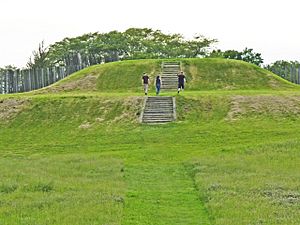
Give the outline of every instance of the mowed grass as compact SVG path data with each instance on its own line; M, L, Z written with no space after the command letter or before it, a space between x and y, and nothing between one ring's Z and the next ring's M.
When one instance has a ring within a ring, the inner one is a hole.
M298 168L300 164L300 132L300 93L295 86L279 81L275 89L266 80L266 85L256 89L249 89L241 84L240 89L228 90L192 90L176 95L178 121L163 125L145 125L138 122L143 101L137 92L120 92L60 93L52 94L11 96L11 99L27 99L22 111L12 111L9 116L0 121L0 224L178 224L300 224L300 172ZM10 100L8 96L0 97L3 103ZM187 83L192 86L195 80Z
M299 179L300 175L299 170L300 159L299 148L299 142L295 140L289 140L289 141L260 146L253 148L250 147L241 152L233 153L221 153L217 156L209 156L198 159L191 163L191 166L197 185L205 200L206 205L215 224L299 224L300 220L299 203L300 205Z
M124 199L125 184L123 178L122 168L123 168L122 160L113 158L108 158L95 154L83 155L85 154L62 154L60 155L51 155L43 156L39 155L2 157L0 161L1 176L0 189L1 202L0 207L0 224L74 224L119 224L122 218Z
M116 98L108 99L104 97L76 97L60 98L56 96L49 99L35 97L27 100L31 103L27 109L21 113L10 123L4 123L1 127L1 153L6 170L4 172L6 179L2 179L3 190L11 190L0 192L6 197L4 211L1 215L3 222L12 223L37 224L41 223L58 224L150 224L180 223L194 224L201 220L206 225L208 220L203 204L199 203L198 195L193 185L193 181L182 164L173 163L168 160L162 161L159 167L147 161L146 155L147 147L153 140L145 137L152 131L137 122L139 107L143 103L138 101L136 108L132 105L137 103L130 98ZM15 210L8 198L17 194L20 203ZM14 180L19 172L22 167L24 172L30 178L18 181ZM21 213L23 203L27 205L28 211ZM30 209L36 205L45 204L35 211ZM77 157L74 163L68 166L73 157ZM23 202L26 195L30 195L30 200ZM82 209L82 213L76 213L77 206ZM43 203L48 199L55 198L49 203ZM44 195L43 200L39 199L39 194ZM96 173L94 177L89 178L90 174ZM101 200L102 194L107 203ZM143 134L144 127L148 132ZM11 158L16 161L11 164ZM87 204L81 204L85 199ZM78 215L81 219L75 220ZM153 153L153 158L158 153ZM126 102L130 102L130 108ZM30 191L27 193L27 185Z
M291 89L297 89L298 87L286 81L270 72L252 64L237 60L219 59L210 58L206 59L194 59L182 60L183 69L186 73L188 80L189 90L251 90L272 89L276 90Z
M216 58L207 58L201 59L172 59L168 60L180 62L181 68L185 73L189 90L198 91L208 91L249 90L276 90L280 91L287 90L299 90L298 86L290 83L270 72L252 64L237 60L222 59ZM77 72L63 80L60 81L49 87L33 92L37 94L46 93L88 93L118 93L122 95L125 93L132 95L142 91L142 76L144 72L148 74L150 78L150 84L149 88L150 92L155 92L154 88L155 78L158 74L162 74L162 62L167 60L156 59L146 60L134 60L115 62L92 66Z
M256 112L250 110L229 120L228 115L231 109L232 96L208 95L196 97L181 96L177 97L178 115L179 122L157 126L140 125L134 118L138 117L139 107L128 108L123 102L131 102L128 98L98 97L36 97L29 99L30 103L26 110L17 115L10 123L1 125L1 179L0 192L1 198L0 213L1 223L6 224L260 224L297 224L299 220L299 166L299 125L298 112L293 111L287 116L283 117L284 110L271 114L263 109ZM82 129L81 124L90 124ZM243 108L249 108L243 101ZM292 98L289 95L279 97ZM127 116L123 117L124 111Z

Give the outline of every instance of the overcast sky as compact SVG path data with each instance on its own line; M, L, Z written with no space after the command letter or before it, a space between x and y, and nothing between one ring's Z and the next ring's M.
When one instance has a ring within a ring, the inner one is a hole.
M198 0L103 0L67 0L2 0L0 4L1 8L0 17L0 67L11 64L20 67L25 66L33 50L37 49L39 43L44 40L47 46L68 37L73 37L92 32L108 32L113 30L124 31L130 27L158 29L165 33L182 33L187 39L197 33L212 38L216 38L220 42L215 46L224 50L230 49L241 50L246 47L253 48L255 52L261 52L266 64L280 59L289 60L300 60L300 28L298 24L300 11L300 1L294 0Z

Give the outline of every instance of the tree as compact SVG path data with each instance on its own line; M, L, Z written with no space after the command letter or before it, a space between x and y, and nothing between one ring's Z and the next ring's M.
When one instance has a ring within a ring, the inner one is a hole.
M0 68L0 72L3 72L1 73L8 71L15 71L19 69L15 66L11 65L9 65L4 66L6 67Z
M48 66L64 66L73 65L78 54L80 54L82 60L86 62L85 64L94 64L102 62L107 62L130 59L159 58L172 58L201 57L206 55L211 45L215 43L216 39L210 39L200 35L195 36L193 40L187 40L180 34L165 34L159 30L153 30L149 28L128 28L125 32L113 31L106 33L89 33L73 38L66 38L49 46L49 48L45 48L43 41L39 46L38 50L33 52L33 59L30 59L27 65L30 68Z
M294 66L298 67L300 66L300 62L298 61L288 61L282 60L278 60L265 66L264 68L269 69L280 67L285 67Z
M42 41L39 45L38 49L32 52L34 58L30 57L28 62L27 63L27 67L31 69L34 68L43 68L48 66L49 65L47 57L49 52L48 53L48 48L44 46L44 41Z
M241 60L260 66L263 62L263 60L260 53L257 53L253 52L253 49L248 49L247 47L241 52L234 50L228 50L224 51L224 52L219 49L218 50L214 50L210 53L208 57L212 57L223 58L232 59Z
M192 57L192 58L196 57L207 56L210 46L218 42L217 39L211 39L207 38L202 35L195 35L193 39L193 40L187 42L189 51L190 53L186 56L188 57Z
M274 73L280 75L281 77L285 77L289 74L291 74L292 70L293 70L300 67L300 62L298 61L292 61L278 60L265 66L263 67L266 69L273 72Z
M242 57L242 53L235 50L228 50L224 52L224 58L233 59L239 60L243 60Z
M224 52L219 49L215 50L212 51L212 53L211 51L207 57L210 58L226 58L224 56Z
M243 51L241 56L243 61L244 61L255 64L256 65L260 66L263 62L263 60L261 56L261 53L257 53L253 52L253 49L249 49L246 47Z

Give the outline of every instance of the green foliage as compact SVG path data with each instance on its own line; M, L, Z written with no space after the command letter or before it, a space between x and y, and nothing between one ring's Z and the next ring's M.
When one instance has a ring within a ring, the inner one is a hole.
M13 72L17 70L18 70L18 68L12 65L8 65L2 68L0 68L0 72L3 73L5 73L7 71Z
M300 62L296 61L291 61L279 60L265 66L264 68L273 72L275 72L279 75L283 77L287 74L290 74L292 68L299 68L300 66Z
M296 66L296 67L300 66L300 62L298 61L291 61L279 60L277 61L276 61L268 65L266 65L266 68L269 69L273 67L274 66L280 66L284 67L289 66Z
M59 42L52 44L47 52L47 60L50 65L70 65L70 59L79 53L83 59L87 59L92 64L96 64L102 62L109 62L130 59L172 58L179 57L197 57L206 55L209 49L218 40L214 39L206 38L200 35L196 36L193 40L185 40L181 34L165 34L158 30L154 30L147 28L128 28L125 32L113 31L106 33L91 33L73 38L66 38ZM35 64L35 60L38 64L40 58L43 58L40 53L40 49L34 53L34 61L29 63L30 65Z
M44 41L42 41L39 45L38 50L33 51L33 58L30 57L29 61L28 61L26 66L30 69L39 68L45 68L49 66L49 62L48 55L49 53L47 47L44 46Z
M190 50L190 53L187 54L187 58L193 58L207 56L211 45L217 42L217 39L211 39L207 38L202 35L196 35L193 40L187 42L187 48L191 49ZM179 56L174 56L177 57Z
M253 52L253 49L250 49L246 48L241 52L239 52L235 50L227 50L223 52L224 51L218 50L214 50L210 53L209 57L213 58L217 57L218 58L223 58L241 60L260 66L263 62L263 60L261 56L261 53L257 53Z
M251 49L245 48L242 53L242 60L247 62L252 63L259 66L263 63L263 60L261 56L261 53L257 53L253 52L253 49Z

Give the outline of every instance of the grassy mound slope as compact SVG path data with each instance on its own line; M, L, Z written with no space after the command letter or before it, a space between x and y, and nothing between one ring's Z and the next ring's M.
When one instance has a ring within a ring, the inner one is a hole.
M186 90L268 90L291 89L296 88L296 86L282 79L268 71L254 65L242 61L221 59L172 59L168 61L181 61L183 69L187 76L187 81ZM167 60L134 60L130 61L116 62L93 66L85 69L74 74L62 81L42 91L44 92L79 91L120 92L140 92L142 88L142 82L141 77L143 72L149 73L151 80L150 91L154 89L154 79L157 74L161 73L161 63Z
M294 86L289 82L282 79L268 71L252 64L247 63L242 61L235 60L219 59L191 59L189 60L183 60L184 71L186 71L188 77L188 81L191 81L187 85L188 88L192 90L239 90L250 89L254 90L261 89L275 89L290 88Z
M141 98L134 97L70 96L49 95L26 97L24 108L13 113L5 123L0 122L0 168L2 172L0 176L0 224L154 224L196 224L297 224L300 219L299 208L299 173L298 166L300 162L299 148L300 100L299 94L277 96L275 90L273 95L255 96L222 96L218 95L196 96L177 96L178 122L160 126L148 126L137 123L142 103ZM2 101L7 104L12 102L7 98Z
M77 72L63 80L41 91L36 92L41 93L69 91L78 91L89 92L93 91L110 92L140 92L142 84L141 75L142 77L143 72L147 72L150 76L152 78L160 71L161 61L157 60L131 60L133 61L116 62L93 66L82 70Z
M191 90L208 90L204 92L192 91L176 95L177 122L151 126L138 123L144 97L135 96L141 85L140 74L145 71L155 75L160 69L160 60L127 61L90 67L73 75L53 86L33 93L0 96L0 184L0 224L9 225L22 224L145 224L299 224L300 218L299 168L300 160L300 92L292 85L255 66L231 60L209 59L181 60L188 79L188 85ZM215 91L220 90L236 89L240 91ZM44 95L35 95L40 92L49 93ZM49 94L50 90L59 94ZM254 91L248 95L248 89ZM101 93L110 91L114 94ZM62 93L70 90L69 94Z

